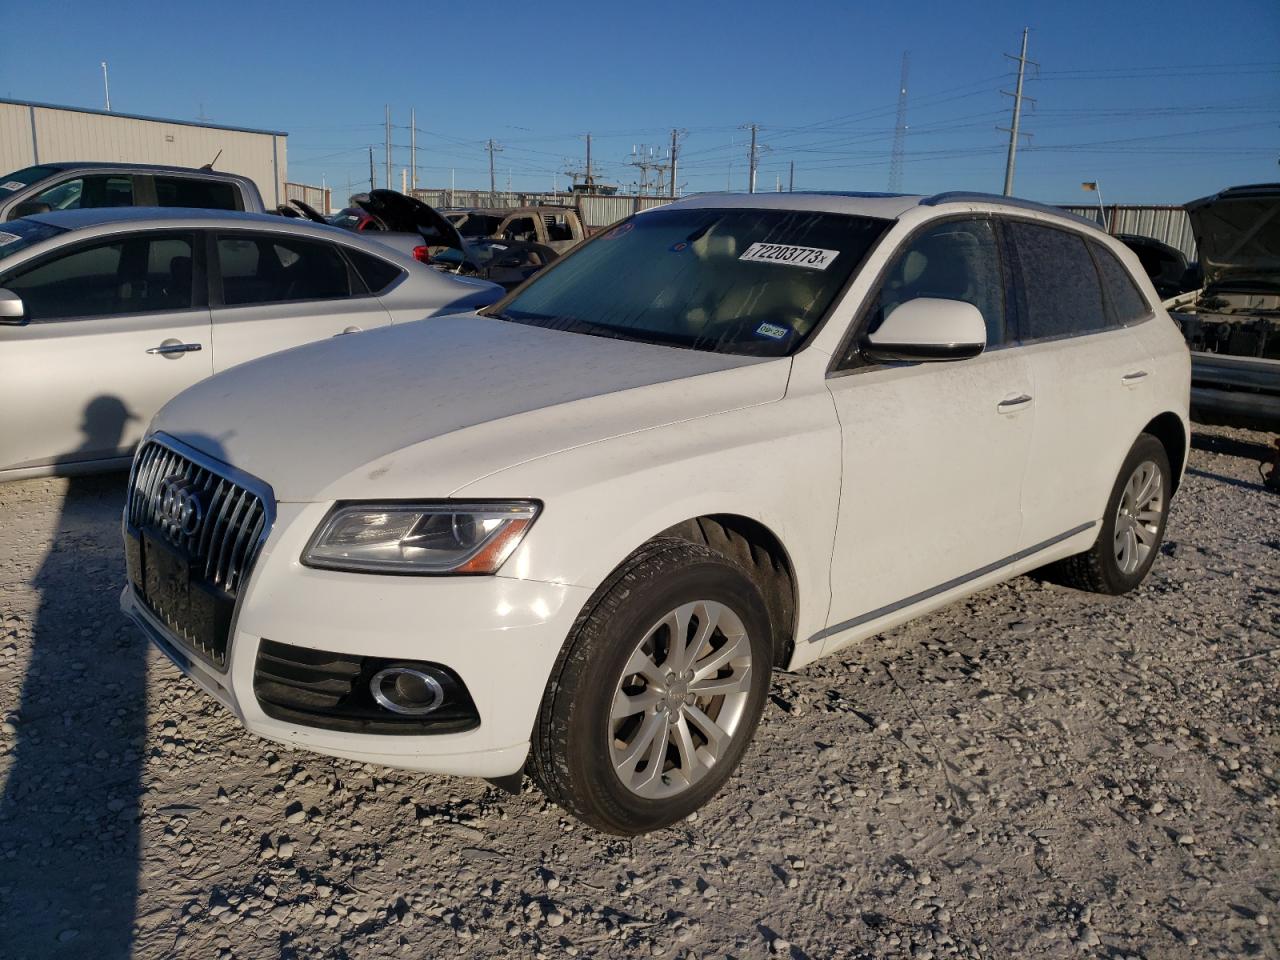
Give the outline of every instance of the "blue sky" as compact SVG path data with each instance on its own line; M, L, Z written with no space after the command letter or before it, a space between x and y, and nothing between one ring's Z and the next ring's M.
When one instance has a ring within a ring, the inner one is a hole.
M1107 202L1180 202L1238 183L1280 180L1280 9L1275 0L1201 2L941 3L868 4L828 0L610 3L311 3L54 2L6 7L0 96L101 108L100 60L109 60L113 108L143 114L289 131L289 179L331 185L337 194L367 186L369 144L382 177L383 104L392 106L395 177L409 162L409 108L417 109L420 184L488 187L486 138L499 142L498 186L546 190L584 160L582 134L592 132L598 175L627 188L639 174L629 163L633 147L648 143L665 151L673 126L683 130L680 181L686 191L746 188L748 122L761 124L759 189L772 189L795 162L797 189L886 189L902 53L911 54L903 189L916 192L962 189L1000 191L1010 107L1012 61L1023 25L1032 27L1029 57L1040 62L1025 90L1038 101L1024 113L1023 130L1033 135L1019 152L1015 194L1047 201L1089 201L1079 182L1099 179Z

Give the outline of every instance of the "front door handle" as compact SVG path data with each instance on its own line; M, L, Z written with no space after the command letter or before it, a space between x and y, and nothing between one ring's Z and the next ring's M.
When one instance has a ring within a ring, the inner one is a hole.
M1149 376L1148 372L1144 370L1137 370L1124 375L1121 379L1122 383L1128 386L1135 385Z
M202 344L198 343L164 343L156 347L148 348L145 352L149 355L168 355L183 354L193 352L198 352L202 350Z
M997 405L997 410L1002 413L1011 413L1016 412L1032 402L1033 398L1029 395L1024 393L1001 401Z
M344 335L362 332L362 327L352 325L347 327L334 336Z

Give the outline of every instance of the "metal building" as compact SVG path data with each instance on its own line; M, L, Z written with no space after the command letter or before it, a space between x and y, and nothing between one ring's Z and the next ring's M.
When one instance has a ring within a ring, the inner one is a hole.
M147 163L199 167L209 163L221 151L215 169L247 176L255 181L268 207L284 202L287 133L150 117L0 98L0 175L43 162L80 160L87 161Z

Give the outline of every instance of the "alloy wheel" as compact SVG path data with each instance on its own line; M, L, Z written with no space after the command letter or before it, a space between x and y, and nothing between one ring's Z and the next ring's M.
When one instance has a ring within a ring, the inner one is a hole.
M608 724L611 758L616 776L630 792L648 799L661 799L681 793L700 781L727 752L743 721L752 679L752 648L741 618L723 603L699 599L673 609L647 631L632 652L615 689Z
M1131 575L1140 569L1158 543L1165 503L1163 477L1160 467L1152 461L1144 461L1135 468L1123 490L1117 510L1114 528L1114 547L1117 566L1124 575Z

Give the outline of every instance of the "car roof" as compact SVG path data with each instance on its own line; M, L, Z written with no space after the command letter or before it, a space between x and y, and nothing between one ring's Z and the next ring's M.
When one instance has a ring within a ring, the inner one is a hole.
M266 213L197 208L132 206L89 208L32 214L25 218L69 230L78 230L110 223L127 223L130 227L145 226L168 226L177 223L190 226L223 225L241 222L255 222L276 226L303 223L320 227L312 221Z
M1010 211L1028 210L1065 221L1075 226L1086 225L1101 232L1101 227L1094 221L1045 204L1013 197L975 192L949 192L927 195L868 192L830 192L723 193L703 194L676 201L669 206L696 208L721 207L793 210L838 213L888 219L897 219L916 207L940 207L957 206L967 210L976 207Z
M51 161L37 164L39 166L64 171L91 169L161 172L198 175L203 178L237 180L245 179L242 175L229 172L172 165L90 161Z

